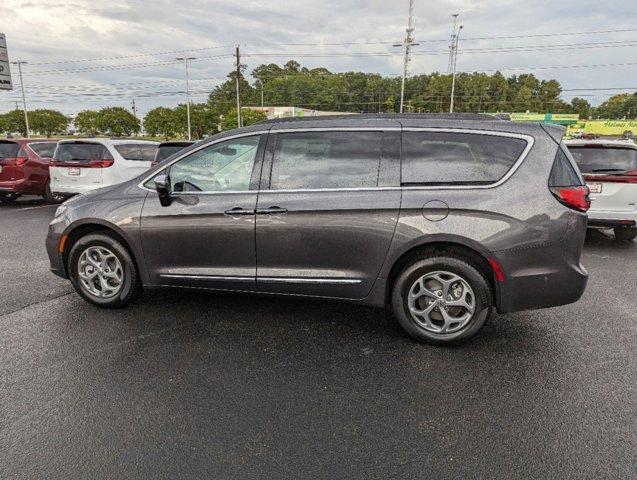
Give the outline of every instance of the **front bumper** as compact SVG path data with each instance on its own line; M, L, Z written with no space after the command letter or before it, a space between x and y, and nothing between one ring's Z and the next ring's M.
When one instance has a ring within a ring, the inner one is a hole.
M50 223L48 232L45 243L50 265L50 269L54 274L63 278L68 278L65 266L65 262L64 253L59 251L59 246L65 229L68 223L64 215L59 218L56 218Z

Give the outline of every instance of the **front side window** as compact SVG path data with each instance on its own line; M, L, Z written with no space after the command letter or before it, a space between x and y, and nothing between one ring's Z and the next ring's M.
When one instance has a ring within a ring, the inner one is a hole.
M230 140L214 144L197 151L171 165L169 174L173 192L204 192L227 191L248 191L260 138L259 136L249 136Z
M348 131L346 132L305 132L278 134L275 149L270 182L270 189L276 190L287 189L358 188L378 186L382 132L366 132Z
M402 177L401 181L403 185L439 185L454 184L475 185L495 183L505 176L521 156L528 143L524 139L492 135L455 132L414 132L403 132L402 153Z

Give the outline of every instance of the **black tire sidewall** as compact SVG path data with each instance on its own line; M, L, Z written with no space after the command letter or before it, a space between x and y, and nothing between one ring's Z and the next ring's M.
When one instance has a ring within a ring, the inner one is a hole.
M136 265L131 255L121 242L109 235L101 234L91 234L77 240L71 249L68 260L68 269L69 278L75 289L84 299L97 306L104 308L115 308L123 306L131 302L138 294L140 290L140 282ZM116 255L122 266L124 274L124 283L118 294L111 298L104 299L93 296L83 288L78 279L78 270L77 266L79 258L84 251L91 246L102 246L107 248Z
M394 314L403 328L413 337L424 342L437 345L451 345L463 342L474 336L482 327L492 313L493 303L491 288L488 282L478 270L463 260L453 257L440 256L415 261L401 272L394 283L392 294L392 306ZM436 271L446 271L457 274L466 280L473 290L476 298L476 308L473 316L469 323L460 331L449 334L436 334L425 330L416 323L408 309L407 296L409 290L415 281L424 274Z
M618 227L614 229L614 234L617 240L631 241L637 238L637 227Z
M56 199L50 189L50 182L51 181L47 180L43 197L46 202L52 204L58 204L63 202L65 198Z

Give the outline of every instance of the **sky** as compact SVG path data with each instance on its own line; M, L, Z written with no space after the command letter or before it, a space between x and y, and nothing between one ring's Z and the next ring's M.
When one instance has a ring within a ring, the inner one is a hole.
M134 98L139 115L157 106L174 106L185 101L183 64L176 57L196 57L188 64L194 101L205 101L208 92L233 69L235 45L239 45L248 71L263 63L283 63L292 58L308 68L323 66L335 72L358 70L396 76L402 74L402 49L391 44L404 40L409 0L247 0L239 1L201 0L114 0L106 2L93 0L0 0L0 32L6 33L9 59L29 62L23 69L28 108L54 108L71 115L82 109L121 106L130 109ZM458 13L462 26L457 67L459 71L502 71L505 75L531 73L543 79L557 78L564 89L562 99L580 96L597 105L613 94L637 90L637 15L634 0L581 1L489 0L414 0L414 36L420 45L414 46L410 73L419 74L446 71L453 13ZM12 67L15 91L0 91L0 112L15 108L15 102L21 100L17 68Z

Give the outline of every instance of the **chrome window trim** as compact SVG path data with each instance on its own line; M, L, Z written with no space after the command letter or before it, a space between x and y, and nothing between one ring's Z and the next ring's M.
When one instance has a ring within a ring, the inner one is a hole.
M520 156L503 177L496 182L483 185L434 185L383 187L355 187L333 188L303 189L288 189L274 190L270 189L233 191L177 192L181 195L196 195L231 194L255 192L272 193L291 193L343 191L416 190L476 190L496 188L506 182L518 169L527 157L535 142L534 136L526 134L487 130L461 128L413 127L345 127L293 128L247 132L223 138L213 142L207 143L178 157L160 169L147 176L138 184L139 188L151 192L156 191L143 186L146 182L153 178L159 171L204 148L226 141L238 138L267 134L339 131L375 131L382 132L387 131L460 133L523 139L528 143Z

